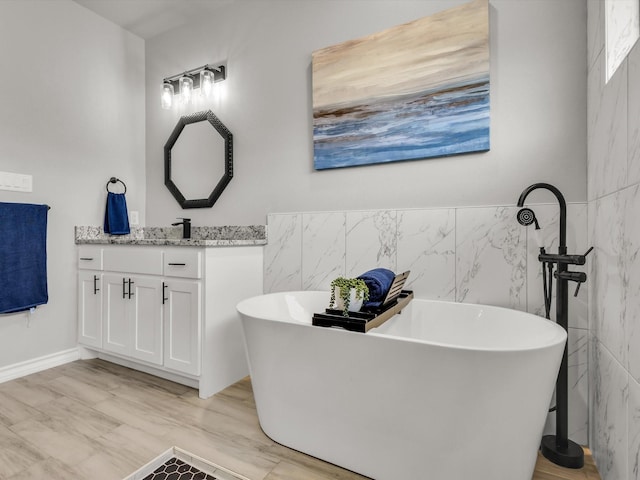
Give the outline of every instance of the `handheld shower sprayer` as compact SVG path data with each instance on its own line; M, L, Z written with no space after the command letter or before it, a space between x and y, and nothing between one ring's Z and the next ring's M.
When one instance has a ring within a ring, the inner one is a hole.
M523 208L518 211L517 216L517 220L521 225L526 226L533 224L535 225L535 229L539 231L540 227L534 212L528 208Z
M521 208L517 214L517 220L520 224L524 226L528 226L533 224L535 226L534 235L535 241L539 249L543 249L542 240L541 228L535 215L534 211L529 208Z

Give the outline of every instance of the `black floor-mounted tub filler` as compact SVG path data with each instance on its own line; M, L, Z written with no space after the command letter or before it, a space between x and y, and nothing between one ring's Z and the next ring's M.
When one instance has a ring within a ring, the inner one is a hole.
M556 294L556 322L568 332L568 281L577 282L574 296L577 296L580 287L587 279L586 273L569 271L568 265L584 265L586 261L586 256L594 247L590 247L584 255L573 255L567 254L566 236L566 203L562 194L555 186L545 183L535 183L526 188L520 195L517 206L523 207L526 197L533 191L537 189L546 189L553 193L558 200L560 209L559 228L559 245L557 254L546 253L544 246L540 248L538 259L542 264L546 317L550 317L551 298L553 278L557 279ZM556 435L544 435L541 442L541 452L543 456L558 465L569 468L581 468L584 464L584 455L582 447L568 438L568 347L566 344L556 384ZM525 226L534 224L536 229L540 228L534 213L530 208L522 208L517 215L518 222Z

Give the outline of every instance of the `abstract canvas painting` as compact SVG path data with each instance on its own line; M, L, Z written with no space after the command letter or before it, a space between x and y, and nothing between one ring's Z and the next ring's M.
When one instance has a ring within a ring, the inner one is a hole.
M317 170L451 155L489 150L489 45L488 0L475 1L371 35L315 51L312 55L314 165Z

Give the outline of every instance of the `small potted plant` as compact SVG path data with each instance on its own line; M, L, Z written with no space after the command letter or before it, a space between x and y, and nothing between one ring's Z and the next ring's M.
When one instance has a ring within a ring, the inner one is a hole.
M355 312L359 311L363 304L369 297L369 290L363 279L338 277L331 282L331 291L330 308L342 310L344 316L348 316L348 312Z

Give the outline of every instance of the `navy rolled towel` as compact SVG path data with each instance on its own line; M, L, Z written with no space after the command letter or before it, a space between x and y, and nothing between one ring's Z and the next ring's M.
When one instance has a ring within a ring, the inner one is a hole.
M377 268L366 272L359 276L358 278L363 280L369 289L369 300L362 305L365 307L379 307L384 300L391 286L396 275L390 270L383 268Z
M104 222L104 232L113 235L122 235L130 233L130 229L125 194L108 192Z

